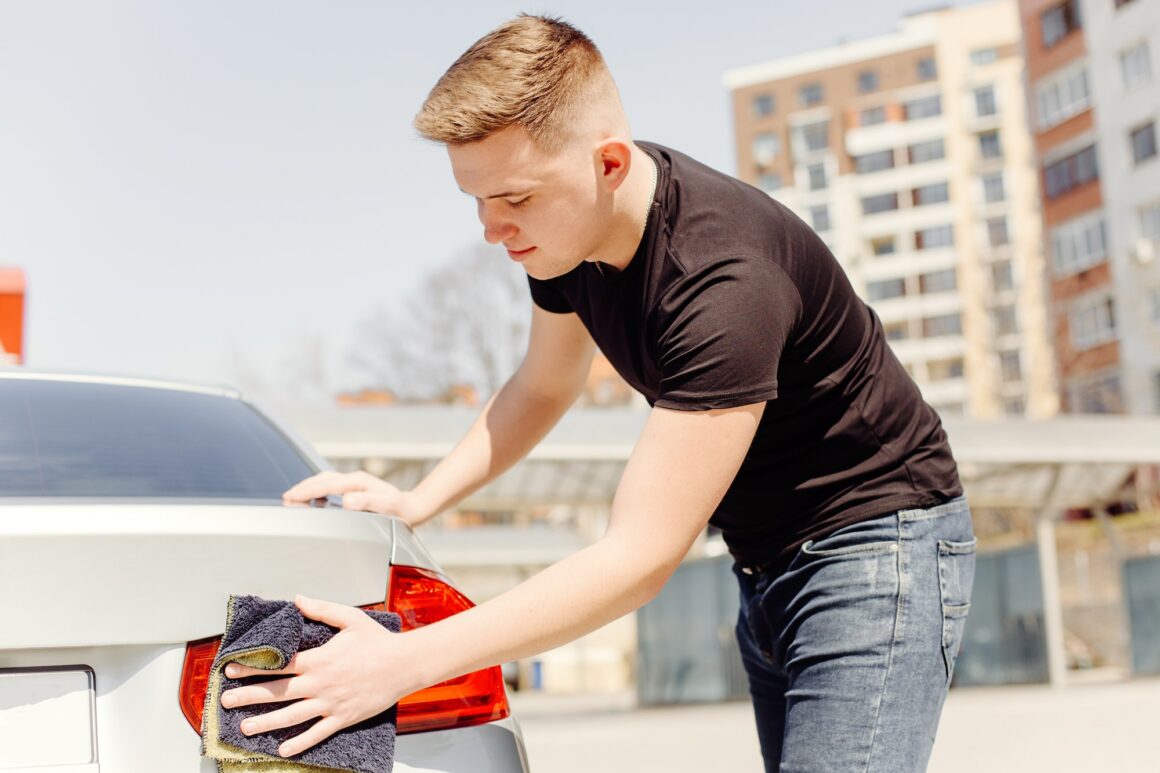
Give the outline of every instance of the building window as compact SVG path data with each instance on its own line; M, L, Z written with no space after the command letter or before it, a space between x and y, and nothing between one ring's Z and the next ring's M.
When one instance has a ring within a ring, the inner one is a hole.
M1041 14L1041 28L1044 47L1049 48L1053 46L1073 31L1079 29L1081 25L1079 5L1078 0L1066 0Z
M957 271L953 268L942 270L920 275L920 291L923 295L955 291L957 288Z
M818 190L826 188L827 182L825 167L823 164L814 164L807 167L808 175L809 191Z
M1160 201L1140 207L1139 214L1140 230L1141 236L1154 242L1160 243Z
M886 120L886 111L884 107L875 107L866 109L861 111L859 122L861 126L869 126L884 123Z
M932 381L941 381L962 378L965 371L963 358L952 358L941 360L932 360L927 363L928 378Z
M1005 398L1003 402L1003 410L1006 416L1017 416L1025 414L1025 401L1023 397L1019 396Z
M917 76L919 80L934 80L937 76L937 69L934 57L927 57L918 61L916 67Z
M1005 198L1004 178L1002 172L982 175L984 202L989 203L1002 202Z
M897 193L885 193L862 198L862 208L863 214L868 215L898 209L898 197Z
M949 186L945 181L940 183L928 185L917 188L912 191L912 198L913 206L920 206L945 202L949 200Z
M874 238L870 242L873 255L878 256L896 253L896 245L894 236Z
M1073 379L1069 386L1070 408L1072 412L1085 413L1123 413L1125 408L1119 370L1110 370L1092 375Z
M888 341L899 341L909 338L908 322L896 322L883 325L885 336Z
M1057 226L1050 231L1051 259L1055 278L1062 278L1079 272L1103 262L1107 256L1106 226L1101 212L1073 219Z
M945 158L945 147L943 138L933 140L925 141L908 146L908 159L910 164L915 164L928 162L938 160Z
M910 121L940 115L941 113L941 99L940 95L933 95L933 96L921 98L904 103L903 108L905 120Z
M1018 350L1001 351L999 354L1000 376L1003 383L1010 383L1017 382L1022 380L1021 358Z
M950 224L917 231L915 237L916 249L920 250L951 246L953 245L953 228Z
M759 175L759 186L763 191L772 192L777 190L783 187L783 182L782 177L779 173L771 172L765 172Z
M752 118L762 118L773 114L776 106L774 96L770 94L759 94L753 98L751 105Z
M821 232L830 230L831 226L828 206L824 205L809 208L810 214L811 222L815 231Z
M1133 47L1123 52L1120 56L1123 82L1126 89L1131 89L1147 83L1151 80L1151 66L1148 46L1146 41L1142 41Z
M858 74L858 91L862 93L872 92L878 88L878 77L876 72L872 70L866 70Z
M996 129L978 134L981 157L985 159L993 159L1002 157L1002 151L999 132Z
M756 163L762 166L767 166L773 162L780 151L780 138L776 133L770 132L763 132L755 136L752 143L752 152Z
M981 88L975 89L974 93L976 108L976 116L981 117L991 116L998 113L994 85Z
M802 142L807 152L813 152L826 149L828 146L828 121L821 121L801 126L799 130Z
M1133 156L1133 160L1137 165L1157 155L1157 146L1154 121L1132 131L1130 135Z
M904 296L906 294L904 278L895 278L895 279L867 282L867 300L872 302L892 299Z
M999 247L1009 244L1009 236L1007 219L1003 217L987 219L986 223L988 234L988 242L991 247Z
M992 63L998 59L998 49L994 47L990 47L973 50L970 54L970 61L973 66L981 66Z
M1073 154L1046 166L1045 171L1045 188L1048 199L1057 198L1079 186L1098 179L1098 166L1095 146L1091 145Z
M1001 260L992 263L990 267L992 288L993 293L1001 293L1013 290L1014 288L1013 263L1009 260Z
M855 169L858 174L865 174L893 168L894 164L894 151L890 149L869 153L855 158Z
M799 90L799 99L802 106L812 106L821 103L823 99L823 89L821 83L813 82L801 86Z
M959 313L923 318L923 335L927 338L957 335L962 334L961 317Z
M1090 107L1090 93L1087 69L1084 65L1077 68L1070 68L1041 82L1036 88L1036 108L1038 129L1043 132Z
M1069 322L1073 346L1077 350L1084 350L1114 340L1116 336L1114 301L1109 294L1097 294L1083 298L1075 303L1069 316Z
M1018 332L1016 310L1013 305L996 306L990 310L992 333L995 337L999 337L1013 335Z

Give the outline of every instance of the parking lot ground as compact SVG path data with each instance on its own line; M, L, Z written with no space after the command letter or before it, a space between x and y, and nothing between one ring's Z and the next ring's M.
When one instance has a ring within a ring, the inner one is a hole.
M1074 685L1057 689L1039 686L954 689L949 696L928 770L934 773L1072 773L1160 773L1160 678ZM533 773L647 773L651 771L733 773L763 770L749 703L736 703L655 707L638 707L632 692L597 695L562 696L520 692L510 696L522 726Z

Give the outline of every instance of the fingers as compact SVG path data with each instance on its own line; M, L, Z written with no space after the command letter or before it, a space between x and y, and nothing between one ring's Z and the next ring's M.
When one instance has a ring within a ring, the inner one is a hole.
M226 708L234 708L251 705L296 700L307 696L298 689L298 680L288 678L234 688L223 692L221 698L222 706Z
M374 512L382 514L394 514L398 507L390 498L379 492L372 493L366 492L352 492L344 495L342 499L342 505L344 509Z
M245 719L241 724L241 731L248 736L271 731L305 722L322 714L321 702L313 700L301 700L287 706L256 716Z
M304 616L339 629L344 629L353 624L366 619L365 613L354 607L327 601L309 598L298 594L295 599L295 603Z
M340 473L333 471L324 471L300 482L282 494L284 500L294 502L305 502L332 494L343 494L356 491L365 491L369 489L381 489L389 485L380 479L363 471L351 473Z
M225 669L226 676L233 679L240 679L255 676L288 675L300 674L299 663L299 657L304 653L296 653L289 658L284 668L278 669L253 668L237 662L229 662Z
M342 728L343 724L334 717L325 717L317 722L304 732L280 745L278 751L281 756L287 757L299 754L324 740Z

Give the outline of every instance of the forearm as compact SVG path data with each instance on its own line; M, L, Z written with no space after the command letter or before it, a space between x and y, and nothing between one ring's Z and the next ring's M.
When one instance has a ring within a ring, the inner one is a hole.
M458 502L501 474L526 455L558 421L577 396L576 392L555 395L538 392L527 386L518 371L489 401L467 433L448 456L439 463L411 492L419 516L414 523L424 521Z
M648 551L622 540L607 537L555 564L498 597L448 619L402 635L411 691L478 669L529 656L565 644L639 608L653 598L684 556L687 546L668 557L648 557Z

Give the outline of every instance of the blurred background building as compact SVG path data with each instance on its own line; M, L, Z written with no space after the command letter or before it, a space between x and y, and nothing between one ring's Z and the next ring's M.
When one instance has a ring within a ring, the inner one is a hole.
M1155 258L1160 235L1160 164L1157 159L1156 123L1160 115L1160 88L1154 78L1160 46L1160 4L1141 0L1019 0L1035 146L1044 183L1042 205L1053 315L1052 339L1058 360L1063 409L1075 412L1143 413L1160 411L1160 275Z
M1050 416L1059 409L1048 321L1036 161L1028 130L1020 20L1013 0L924 12L904 19L895 33L737 69L724 77L732 93L739 177L763 189L795 211L824 238L858 290L880 316L893 349L929 401L942 414L987 418L1008 415Z

